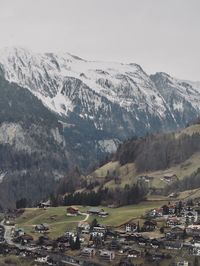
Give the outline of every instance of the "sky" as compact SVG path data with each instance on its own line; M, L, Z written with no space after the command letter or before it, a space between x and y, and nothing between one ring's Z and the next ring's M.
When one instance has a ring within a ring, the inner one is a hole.
M65 51L89 60L114 61L140 64L147 73L150 74L161 71L166 72L178 78L192 80L200 80L200 1L198 0L0 0L0 48L11 46L21 46L37 52L54 52Z

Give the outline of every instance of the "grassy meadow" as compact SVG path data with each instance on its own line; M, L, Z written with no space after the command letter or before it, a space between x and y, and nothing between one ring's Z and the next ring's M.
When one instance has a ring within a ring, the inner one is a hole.
M85 215L71 216L66 216L66 207L52 207L45 210L45 209L32 208L26 209L24 213L20 217L16 219L16 227L20 227L24 228L26 233L31 234L36 240L41 234L35 232L34 229L35 225L43 223L47 223L50 228L48 236L52 239L62 235L65 231L70 230L75 230L79 221L83 220L87 217ZM105 225L118 227L128 221L139 218L143 215L149 210L162 206L166 202L162 201L146 201L136 205L132 205L116 208L102 207L105 211L109 213L108 217L104 218L93 216L89 216L88 221L89 223L95 218L97 218L98 222ZM86 212L90 207L77 206L81 212Z

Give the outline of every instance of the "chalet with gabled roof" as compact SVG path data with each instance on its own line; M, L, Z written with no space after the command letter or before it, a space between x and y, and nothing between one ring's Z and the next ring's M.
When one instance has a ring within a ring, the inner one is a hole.
M186 227L186 231L187 235L192 236L199 236L200 234L200 225L190 225Z
M43 233L49 231L49 227L48 224L44 223L45 224L40 224L35 226L35 231L40 232L38 233Z
M93 248L92 248L87 247L83 248L81 252L81 256L85 257L92 258L95 256L96 252L97 251Z
M100 258L107 261L111 261L115 259L115 252L114 251L104 250L100 250L99 253Z
M68 215L73 215L74 216L78 215L79 211L79 209L77 207L71 206L66 209Z
M197 222L198 218L198 213L195 211L191 211L192 210L188 211L185 211L184 214L185 222L188 224L192 224L196 222Z
M133 222L128 222L130 223L126 223L125 226L125 231L128 232L135 232L137 229L137 224Z

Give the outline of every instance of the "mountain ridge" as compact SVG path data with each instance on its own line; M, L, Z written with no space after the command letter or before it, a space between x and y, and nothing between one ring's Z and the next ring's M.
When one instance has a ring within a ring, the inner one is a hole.
M27 88L47 106L51 110L62 116L68 117L70 113L74 112L85 119L93 120L95 127L100 130L107 128L109 121L103 129L99 121L99 113L103 113L102 120L108 120L108 110L115 105L122 113L122 120L130 130L129 134L122 138L126 138L134 134L138 134L137 125L135 129L134 123L139 125L144 132L154 130L155 123L160 124L155 130L174 129L183 126L190 121L188 117L180 117L184 111L180 108L189 96L190 105L184 107L189 108L191 119L196 118L200 113L200 108L197 106L200 101L200 93L190 84L172 78L167 74L162 72L148 76L140 65L131 63L127 64L113 62L87 61L86 60L68 53L36 53L20 48L8 48L1 52L0 50L0 65L7 80ZM177 104L172 104L168 101L169 95L164 94L160 87L170 85L166 83L172 83L180 92L176 100ZM190 93L185 92L190 87ZM68 86L68 94L65 93ZM81 114L78 106L81 106ZM142 119L144 121L141 126Z

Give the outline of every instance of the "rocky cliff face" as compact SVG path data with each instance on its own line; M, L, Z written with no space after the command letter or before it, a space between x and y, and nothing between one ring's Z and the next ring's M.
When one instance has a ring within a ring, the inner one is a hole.
M174 120L176 123L177 127L184 127L186 123L191 121L195 119L198 115L199 111L199 100L200 90L197 83L193 83L193 87L190 82L181 81L171 77L165 73L156 73L155 75L151 75L150 77L154 83L157 89L162 96L165 100L166 104L168 107L169 111L172 115Z

